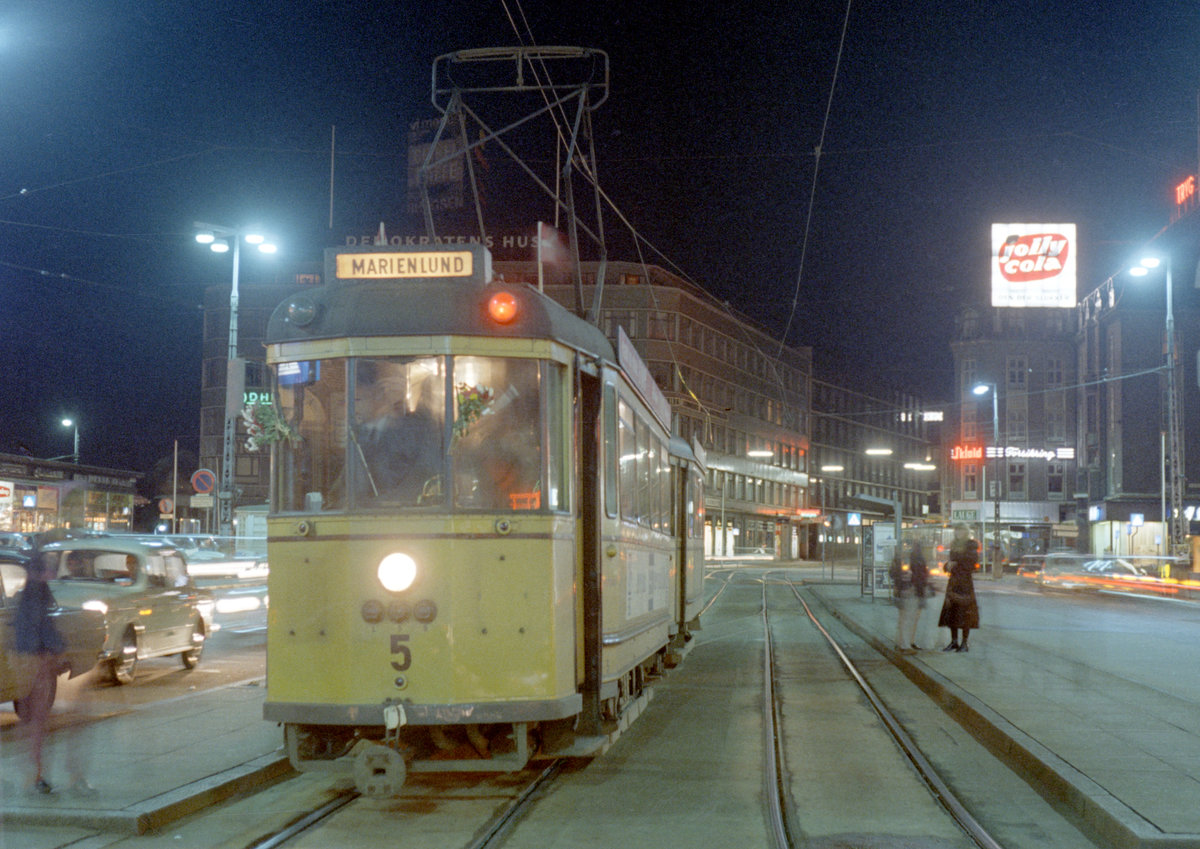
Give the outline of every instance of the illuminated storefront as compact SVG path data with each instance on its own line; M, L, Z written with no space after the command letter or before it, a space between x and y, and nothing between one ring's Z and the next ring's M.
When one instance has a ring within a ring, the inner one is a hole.
M36 532L58 527L94 530L131 530L137 478L134 472L31 458L18 455L0 454L0 531Z

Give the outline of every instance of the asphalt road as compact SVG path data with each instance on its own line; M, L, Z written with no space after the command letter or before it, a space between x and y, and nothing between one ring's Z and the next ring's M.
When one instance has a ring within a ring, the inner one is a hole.
M155 702L183 697L201 690L213 689L244 681L265 678L266 611L263 605L266 595L265 581L243 583L200 580L201 586L207 584L218 603L218 611L214 615L215 632L208 639L199 665L194 670L186 670L176 655L139 661L134 682L129 685L114 685L99 668L90 675L72 680L60 677L57 704L59 713L71 713L69 706L77 705L97 718ZM0 705L0 729L15 725L17 720L10 703ZM234 612L221 612L222 600L239 600L235 607L248 607L247 598L257 603L257 609Z

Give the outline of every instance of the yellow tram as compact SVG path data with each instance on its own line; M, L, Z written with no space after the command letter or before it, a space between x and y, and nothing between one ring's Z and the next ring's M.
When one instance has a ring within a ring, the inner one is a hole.
M698 616L703 588L703 451L671 436L669 405L625 336L614 347L599 330L530 287L492 280L490 253L479 244L395 249L381 246L326 250L326 284L300 292L276 308L265 340L275 385L273 406L258 409L260 440L272 445L266 719L283 724L290 760L299 769L353 769L360 790L393 793L409 771L520 769L536 752L579 751L598 744L650 675L676 659Z

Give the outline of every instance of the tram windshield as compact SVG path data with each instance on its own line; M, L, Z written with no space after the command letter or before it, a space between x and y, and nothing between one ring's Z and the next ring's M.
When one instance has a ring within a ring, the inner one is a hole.
M564 368L557 364L522 358L467 356L341 358L277 366L277 414L280 424L275 428L272 503L276 512L367 511L406 509L481 511L564 510Z

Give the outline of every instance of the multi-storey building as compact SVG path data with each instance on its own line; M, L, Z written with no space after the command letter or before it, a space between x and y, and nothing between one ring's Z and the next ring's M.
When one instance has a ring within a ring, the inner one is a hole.
M627 333L671 404L674 431L687 440L696 439L706 449L709 466L706 530L706 551L715 556L755 553L791 558L810 555L808 526L818 521L817 511L808 505L811 349L783 346L749 318L740 314L691 283L658 267L609 261L597 313L598 324L614 340L619 326ZM536 263L500 261L494 268L509 281L537 285ZM546 294L575 310L578 293L573 283L559 280L543 287ZM597 263L582 264L582 290L585 309L594 303Z
M951 519L973 523L981 537L989 540L988 559L1047 550L1054 543L1065 545L1077 536L1075 495L1076 463L1076 402L1077 372L1074 315L1070 309L1000 308L986 310L968 309L958 317L951 346L955 362L955 438L948 447Z

